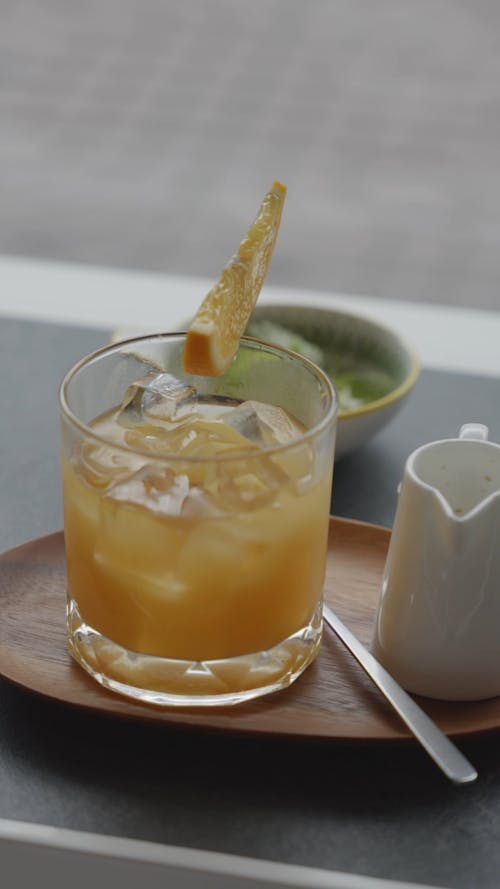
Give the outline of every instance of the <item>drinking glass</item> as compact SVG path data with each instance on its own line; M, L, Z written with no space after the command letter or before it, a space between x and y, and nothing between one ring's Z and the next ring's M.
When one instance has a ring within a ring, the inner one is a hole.
M188 376L181 368L185 334L163 334L133 339L106 347L81 360L65 377L60 390L64 524L67 570L67 639L72 656L102 686L140 701L165 706L225 705L238 703L288 686L306 669L318 652L322 628L322 594L326 559L336 423L336 397L328 377L310 361L285 349L254 339L244 337L236 359L223 377ZM264 425L249 412L254 427L244 450L212 445L210 421L247 401L268 405ZM150 400L161 374L170 374L182 395L181 422L173 426L131 411L139 396ZM299 424L299 434L290 440L280 426L275 429L273 408L281 408ZM191 430L188 401L194 396L208 415ZM251 437L263 428L267 435L256 443ZM144 388L144 380L153 381L153 390Z

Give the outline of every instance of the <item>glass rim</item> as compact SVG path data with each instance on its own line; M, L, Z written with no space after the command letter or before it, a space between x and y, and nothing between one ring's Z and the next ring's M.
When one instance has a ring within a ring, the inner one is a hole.
M328 402L325 413L321 420L298 437L284 444L272 445L229 453L221 452L208 456L172 454L153 454L149 451L116 443L102 435L97 434L88 424L78 418L69 405L67 394L68 387L79 372L88 365L115 352L123 352L123 347L143 342L183 340L187 335L186 331L164 333L144 334L106 345L95 350L82 358L71 367L64 376L59 387L59 408L62 416L87 437L102 445L115 449L119 452L147 457L149 462L164 463L197 463L226 462L257 457L264 454L282 453L315 438L334 421L338 413L338 402L335 388L326 373L309 359L287 348L259 338L242 336L240 342L251 347L286 356L310 371L323 385L328 397Z

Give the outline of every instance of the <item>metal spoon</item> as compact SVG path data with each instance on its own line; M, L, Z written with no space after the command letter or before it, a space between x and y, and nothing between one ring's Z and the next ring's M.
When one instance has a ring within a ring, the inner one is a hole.
M450 780L458 784L473 782L478 776L477 771L449 739L424 712L342 622L327 604L323 604L323 618L357 660L433 760Z

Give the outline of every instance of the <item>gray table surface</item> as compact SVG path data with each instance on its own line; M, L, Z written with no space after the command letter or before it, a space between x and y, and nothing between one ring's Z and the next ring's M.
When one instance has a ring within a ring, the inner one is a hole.
M42 700L3 681L0 685L0 816L91 831L451 887L497 887L500 870L500 768L497 732L463 740L460 745L480 771L479 781L462 789L450 785L421 750L413 742L359 745L247 738L131 723L86 713ZM106 332L1 319L0 327L0 396L2 415L0 442L0 546L2 550L61 527L56 387L63 373L78 358L107 340ZM454 435L463 421L487 422L493 439L500 440L500 381L424 370L411 398L395 420L365 448L339 462L334 475L333 514L391 525L397 485L407 453L429 439Z

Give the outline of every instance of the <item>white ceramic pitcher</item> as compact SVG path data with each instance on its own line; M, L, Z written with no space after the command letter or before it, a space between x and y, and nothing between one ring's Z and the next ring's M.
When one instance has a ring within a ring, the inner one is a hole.
M385 570L373 641L373 653L406 689L417 694L448 700L474 700L500 695L500 445L488 441L488 428L479 424L465 424L460 430L458 438L433 442L413 452L406 463Z

